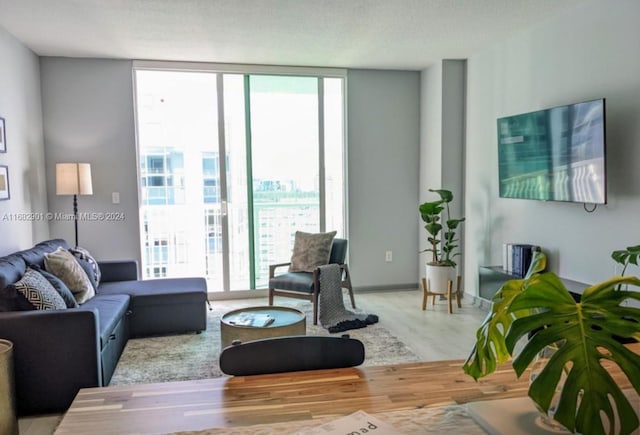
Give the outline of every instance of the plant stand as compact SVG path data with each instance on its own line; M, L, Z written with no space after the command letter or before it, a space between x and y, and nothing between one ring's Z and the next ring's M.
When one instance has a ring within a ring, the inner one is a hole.
M457 307L461 309L461 282L462 278L459 274L456 279L456 289L454 293L453 288L453 281L448 279L448 283L446 292L439 292L431 291L428 287L426 278L422 278L423 295L422 306L422 311L426 310L428 297L431 296L432 298L432 305L436 306L435 305L435 300L436 296L444 296L447 298L448 306L448 313L451 314L452 312L452 299L455 294L457 303Z

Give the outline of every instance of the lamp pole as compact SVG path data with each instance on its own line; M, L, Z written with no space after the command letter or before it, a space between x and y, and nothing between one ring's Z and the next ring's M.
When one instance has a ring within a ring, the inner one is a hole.
M74 220L75 228L75 245L76 249L79 245L78 244L78 211L77 194L74 194L73 197Z

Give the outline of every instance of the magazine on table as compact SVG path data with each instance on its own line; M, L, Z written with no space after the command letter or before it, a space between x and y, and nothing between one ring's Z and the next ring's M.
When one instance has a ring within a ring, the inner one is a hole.
M356 435L368 433L379 435L395 435L402 434L396 428L372 415L361 410L347 416L339 418L330 422L321 425L311 430L307 430L303 432L297 432L296 435L339 435L352 434Z
M230 320L229 323L240 326L265 327L273 323L275 319L272 315L263 313L242 313Z

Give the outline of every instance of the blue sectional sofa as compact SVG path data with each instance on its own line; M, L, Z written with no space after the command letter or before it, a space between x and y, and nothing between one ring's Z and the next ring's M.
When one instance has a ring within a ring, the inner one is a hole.
M98 262L102 276L95 296L77 308L0 312L0 337L14 342L14 358L17 407L19 415L62 412L68 408L80 388L104 386L108 385L127 340L132 337L191 332L206 330L207 292L206 281L202 278L185 278L138 280L138 268L135 260ZM60 247L68 249L68 244L61 238L38 243L33 248L0 257L0 291L20 279L29 265L36 265L44 269L44 254Z

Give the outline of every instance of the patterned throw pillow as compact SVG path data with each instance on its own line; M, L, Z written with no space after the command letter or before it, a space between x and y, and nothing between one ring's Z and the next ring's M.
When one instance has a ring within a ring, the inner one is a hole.
M38 310L52 310L67 309L66 304L62 298L49 282L43 276L33 269L27 269L25 273L21 279L12 285Z
M293 253L291 259L291 264L289 267L289 272L298 272L300 271L311 272L319 266L327 264L329 260L331 248L336 231L315 234L298 231L295 234Z
M53 274L62 280L72 292L78 304L81 304L95 296L95 291L88 276L72 254L60 246L55 252L45 254L45 267L47 271Z
M95 259L90 253L87 249L78 246L68 250L78 259L82 261L81 265L91 280L93 285L94 285L94 289L97 289L101 279L101 272L98 263Z
M0 312L25 311L30 310L34 310L35 308L24 296L22 293L17 290L13 284L10 284L0 290Z

